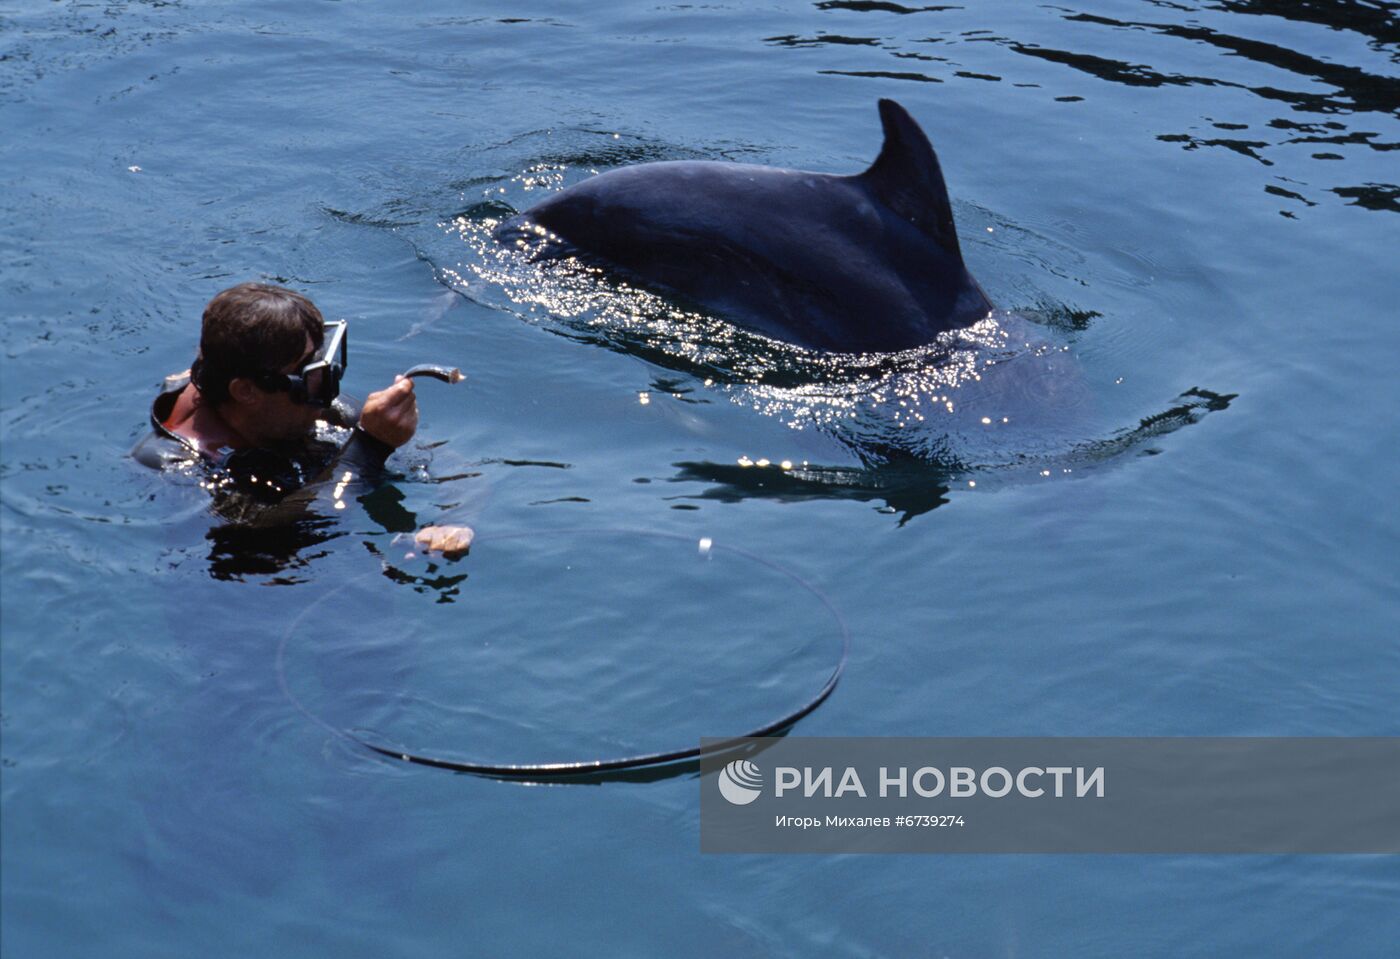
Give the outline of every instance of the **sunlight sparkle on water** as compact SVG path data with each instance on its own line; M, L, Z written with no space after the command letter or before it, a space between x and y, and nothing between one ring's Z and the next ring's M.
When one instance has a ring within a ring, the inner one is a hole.
M1018 357L1042 356L1059 349L1029 335L1024 320L996 312L967 328L942 334L928 346L892 353L840 354L811 350L770 339L713 316L685 309L663 297L623 281L611 280L601 268L556 253L560 238L538 225L527 225L500 244L492 233L503 221L495 210L490 217L463 214L439 226L462 242L465 254L454 264L439 267L439 278L456 288L496 299L530 323L556 324L569 336L582 329L612 348L659 353L669 365L696 370L705 387L722 390L730 401L778 420L792 430L913 434L915 446L930 432L956 427L961 416L990 427L996 419L982 413L992 401L1004 408L996 393L1000 383L1015 383ZM564 184L565 170L544 164L514 178L519 186L551 190ZM651 396L638 394L639 404L648 405Z

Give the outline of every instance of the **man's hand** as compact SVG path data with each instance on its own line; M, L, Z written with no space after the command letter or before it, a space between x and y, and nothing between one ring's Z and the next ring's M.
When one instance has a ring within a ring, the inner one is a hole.
M428 552L440 552L449 558L457 558L467 553L474 538L474 531L468 526L428 526L415 533L415 543Z
M366 398L360 414L359 425L366 433L383 443L394 448L404 445L414 434L418 425L419 415L412 379L396 377L396 382L391 387L372 393Z

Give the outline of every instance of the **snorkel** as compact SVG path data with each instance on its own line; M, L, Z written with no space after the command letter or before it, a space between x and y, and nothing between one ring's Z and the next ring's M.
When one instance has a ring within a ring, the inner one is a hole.
M403 378L426 377L436 379L449 384L454 384L464 381L466 377L459 368L433 364L419 364L401 374Z

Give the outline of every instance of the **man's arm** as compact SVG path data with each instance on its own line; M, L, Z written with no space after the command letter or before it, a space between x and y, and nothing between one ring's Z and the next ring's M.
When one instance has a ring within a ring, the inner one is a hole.
M332 463L320 476L286 497L258 518L258 525L273 525L292 521L299 515L309 512L327 515L345 508L346 498L361 495L383 482L384 463L394 450L408 442L416 432L419 416L412 379L399 377L393 385L366 397L351 437ZM449 557L463 556L470 548L475 533L467 526L428 526L416 532L415 541L423 550L440 552Z

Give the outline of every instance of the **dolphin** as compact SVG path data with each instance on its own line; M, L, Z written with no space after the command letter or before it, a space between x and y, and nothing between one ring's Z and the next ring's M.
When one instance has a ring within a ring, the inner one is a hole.
M855 175L833 175L737 163L702 161L653 162L615 169L572 186L498 225L493 232L499 242L528 249L532 260L574 258L683 301L766 336L811 349L846 353L898 351L928 344L945 331L967 327L987 316L993 306L964 264L941 168L928 138L904 108L889 98L878 101L885 142L870 169Z

